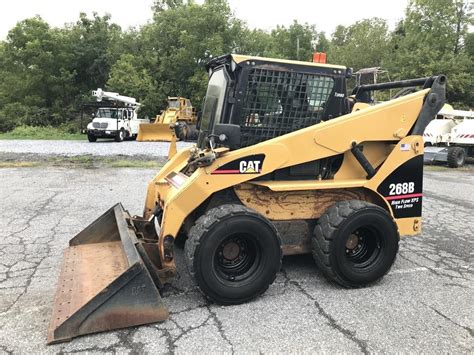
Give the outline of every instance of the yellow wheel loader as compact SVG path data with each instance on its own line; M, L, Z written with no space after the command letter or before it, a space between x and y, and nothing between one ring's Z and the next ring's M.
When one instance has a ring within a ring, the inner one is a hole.
M157 116L155 122L150 124L142 124L139 126L139 130L137 138L138 141L161 141L170 142L175 135L177 139L184 141L189 140L195 140L197 137L196 122L197 124L197 116L194 108L193 108L190 100L182 97L168 97L168 105L167 109Z
M209 81L196 146L177 152L149 183L143 216L132 216L118 203L71 240L64 257L48 338L49 343L66 341L78 335L166 320L168 312L160 296L160 288L176 275L174 247L176 239L185 238L185 262L199 289L208 299L218 304L229 305L245 302L261 295L275 279L284 255L311 253L320 269L329 280L349 288L370 285L384 276L393 264L398 250L399 237L421 233L423 154L423 130L444 104L446 79L443 75L426 78L358 86L349 97L345 85L352 71L344 66L235 55L225 55L208 62ZM377 105L368 105L374 90L416 87L420 90Z

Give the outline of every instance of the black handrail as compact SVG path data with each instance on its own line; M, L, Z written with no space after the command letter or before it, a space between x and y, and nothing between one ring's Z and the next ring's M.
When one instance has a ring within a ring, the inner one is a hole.
M358 86L353 89L352 94L356 94L360 92L383 90L390 89L410 87L417 86L424 86L424 88L430 88L436 77L426 77L424 78L420 78L412 79L389 82L370 84L362 85Z

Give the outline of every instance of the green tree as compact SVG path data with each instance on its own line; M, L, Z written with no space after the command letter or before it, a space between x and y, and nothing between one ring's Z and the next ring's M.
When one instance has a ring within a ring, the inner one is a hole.
M389 46L388 43L390 36L387 25L385 20L378 18L372 18L359 21L347 27L341 25L337 26L335 31L332 36L332 40L328 50L328 60L332 63L344 65L358 70L362 68L381 66L384 58L387 55Z
M57 123L61 120L61 116L69 110L68 99L68 94L73 86L74 73L67 70L63 64L63 39L62 32L51 28L39 16L19 22L9 33L6 42L3 47L2 63L4 80L0 83L0 102L5 102L5 110L9 103L27 106L27 114L22 123L41 125L42 124Z
M473 60L474 58L474 33L467 33L465 37L465 51L468 56L470 56L471 60Z
M122 40L120 27L109 23L109 16L100 17L95 14L91 20L81 13L78 23L61 28L52 28L38 16L21 21L9 32L6 41L0 45L0 74L3 79L0 83L0 107L3 117L9 116L13 112L24 112L17 117L17 124L42 125L60 125L74 118L82 100L89 95L91 89L104 86L108 78L111 62L117 60L118 55L113 55L111 43L116 43ZM4 123L3 129L11 126Z
M448 76L448 86L447 95L449 103L461 108L471 107L474 97L474 90L472 76L474 70L473 59L469 54L469 48L464 48L464 44L468 43L468 25L472 23L473 19L470 5L468 1L453 0L411 0L406 10L406 17L398 26L393 37L391 52L385 63L393 76L400 79L435 75L443 73Z
M122 53L118 53L119 49L110 57L109 48L118 43L121 37L121 30L119 26L110 22L110 15L98 16L95 12L92 18L88 18L86 14L81 13L78 22L70 28L67 34L67 47L66 51L70 55L69 62L70 67L76 71L75 82L80 92L88 92L92 89L105 86L109 76L110 68L114 60L118 59Z
M318 42L318 34L314 25L304 24L299 24L296 20L287 28L284 26L277 26L277 28L271 31L271 37L272 41L268 56L280 58L299 60L311 60L313 54L316 50L316 46Z
M154 117L158 111L158 106L156 100L156 85L151 76L145 68L141 67L139 62L135 56L131 54L123 54L117 62L113 66L110 73L110 77L107 83L107 88L111 90L120 92L121 94L134 97L139 99L142 106L140 109L141 115L147 115L150 117Z
M142 38L144 47L141 53L147 63L152 63L153 67L150 67L150 74L157 84L156 90L157 94L156 100L161 103L161 108L165 106L167 96L174 96L178 95L190 98L195 106L200 106L207 82L207 76L201 65L201 59L206 52L214 56L231 52L235 45L235 33L242 24L234 18L226 0L207 0L201 5L192 2L170 6L155 12L153 23L143 29Z

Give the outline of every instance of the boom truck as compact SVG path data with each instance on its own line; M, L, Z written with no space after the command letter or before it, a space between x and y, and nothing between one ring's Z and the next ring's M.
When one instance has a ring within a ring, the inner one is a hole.
M169 312L160 295L160 289L176 276L175 240L185 240L185 263L198 288L210 301L224 305L244 303L261 295L275 279L284 255L312 254L317 266L330 281L348 288L368 286L382 278L393 264L399 248L399 236L420 234L422 226L423 131L444 104L446 79L444 75L408 80L357 86L348 97L345 83L353 71L345 66L238 55L225 55L211 60L207 65L209 80L201 117L197 144L176 153L149 182L142 216L131 216L119 202L73 238L65 252L48 335L48 343L67 341L76 336L91 333L166 320ZM417 86L419 90L376 105L362 107L356 111L353 106L369 101L373 90L405 88Z
M139 119L137 113L140 105L135 98L121 95L117 93L104 91L100 88L91 92L92 96L96 98L97 102L101 102L102 104L93 115L93 120L87 126L87 134L89 142L96 142L98 138L113 138L117 142L121 142L127 138L136 138L139 133L139 125L149 123L149 119Z

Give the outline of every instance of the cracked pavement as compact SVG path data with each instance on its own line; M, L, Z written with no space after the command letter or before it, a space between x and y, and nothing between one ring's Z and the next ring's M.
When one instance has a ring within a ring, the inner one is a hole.
M69 239L119 200L133 214L141 214L148 180L156 173L148 169L98 169L21 168L0 170L1 229L0 234L0 353L138 352L161 353L188 352L274 352L379 353L385 352L474 353L474 316L473 301L474 174L470 171L425 171L425 187L423 236L402 238L398 258L390 273L380 282L368 288L347 290L328 283L318 271L310 256L286 257L275 282L263 296L244 305L223 307L208 303L199 293L184 269L183 252L177 249L179 277L164 290L164 301L170 310L170 319L162 323L79 337L68 343L46 346L47 329L63 251Z

